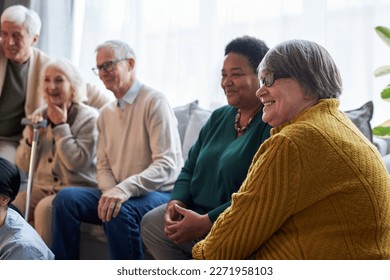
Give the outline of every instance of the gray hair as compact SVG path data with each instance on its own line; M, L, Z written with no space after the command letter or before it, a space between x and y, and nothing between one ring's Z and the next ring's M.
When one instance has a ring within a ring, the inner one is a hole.
M65 58L58 58L60 59L51 60L44 65L41 71L40 75L39 92L44 93L44 87L45 73L48 68L54 68L62 72L66 77L69 81L72 89L73 89L72 102L76 103L80 103L86 101L87 99L86 85L80 73L76 67L69 60Z
M325 48L314 42L305 40L290 40L278 44L268 52L258 67L259 74L263 71L292 78L299 82L304 87L306 96L312 96L321 99L338 98L342 92L342 80L338 68L330 55Z
M112 50L116 59L129 58L133 58L135 61L135 54L132 48L126 43L122 41L116 40L109 40L97 46L95 51L97 52L101 49L108 48Z
M1 16L1 25L5 22L10 22L25 28L30 36L40 35L42 25L41 20L39 16L36 12L21 5L14 5L16 6L11 6L4 10Z

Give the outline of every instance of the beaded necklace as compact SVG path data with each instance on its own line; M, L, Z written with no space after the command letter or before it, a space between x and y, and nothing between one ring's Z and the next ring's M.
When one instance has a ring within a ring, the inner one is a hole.
M260 110L262 107L261 105L251 116L245 126L241 127L239 123L241 116L241 111L239 108L235 118L234 127L237 133L242 133L246 131L250 125L252 121L255 116Z

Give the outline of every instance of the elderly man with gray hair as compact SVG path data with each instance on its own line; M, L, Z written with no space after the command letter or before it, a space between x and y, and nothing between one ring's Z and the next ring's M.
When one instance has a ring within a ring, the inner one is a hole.
M35 47L39 38L42 24L39 16L36 12L21 5L17 5L6 8L1 16L0 63L0 155L12 162L15 162L16 151L23 129L21 122L22 118L31 114L38 108L44 104L43 95L38 93L38 77L43 66L49 61L49 57L43 52ZM85 103L94 107L99 108L111 100L112 100L108 94L101 92L94 86L86 84L88 99Z
M170 200L170 192L182 166L182 153L175 115L166 98L163 94L141 83L135 76L136 59L133 51L128 44L120 41L107 41L97 47L96 66L93 70L98 75L108 90L112 91L116 99L102 108L97 121L98 133L97 156L97 179L99 189L87 188L67 188L60 191L53 202L53 236L52 249L58 259L79 259L80 226L81 222L103 225L108 242L111 259L143 259L143 251L140 233L140 223L143 216L152 209Z

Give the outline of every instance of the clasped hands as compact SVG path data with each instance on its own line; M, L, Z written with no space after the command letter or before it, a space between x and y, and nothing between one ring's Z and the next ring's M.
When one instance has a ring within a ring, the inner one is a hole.
M164 216L164 232L167 237L172 241L179 244L205 236L210 230L212 226L212 223L209 218L207 214L201 215L191 210L184 208L186 207L181 201L173 200L168 203L165 215Z

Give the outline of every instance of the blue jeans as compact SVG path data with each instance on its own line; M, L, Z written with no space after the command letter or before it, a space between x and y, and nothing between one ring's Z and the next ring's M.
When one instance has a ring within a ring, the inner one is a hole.
M53 231L52 250L55 255L56 259L79 259L80 231L81 222L96 224L102 224L97 212L98 203L102 193L97 189L78 187L69 187L58 192L53 202ZM139 197L131 198L122 204L121 209L117 217L103 224L104 229L108 242L109 251L111 259L123 260L128 259L143 259L143 254L142 241L140 233L140 223L143 216L149 211L162 204L166 203L170 198L170 192L151 192Z

